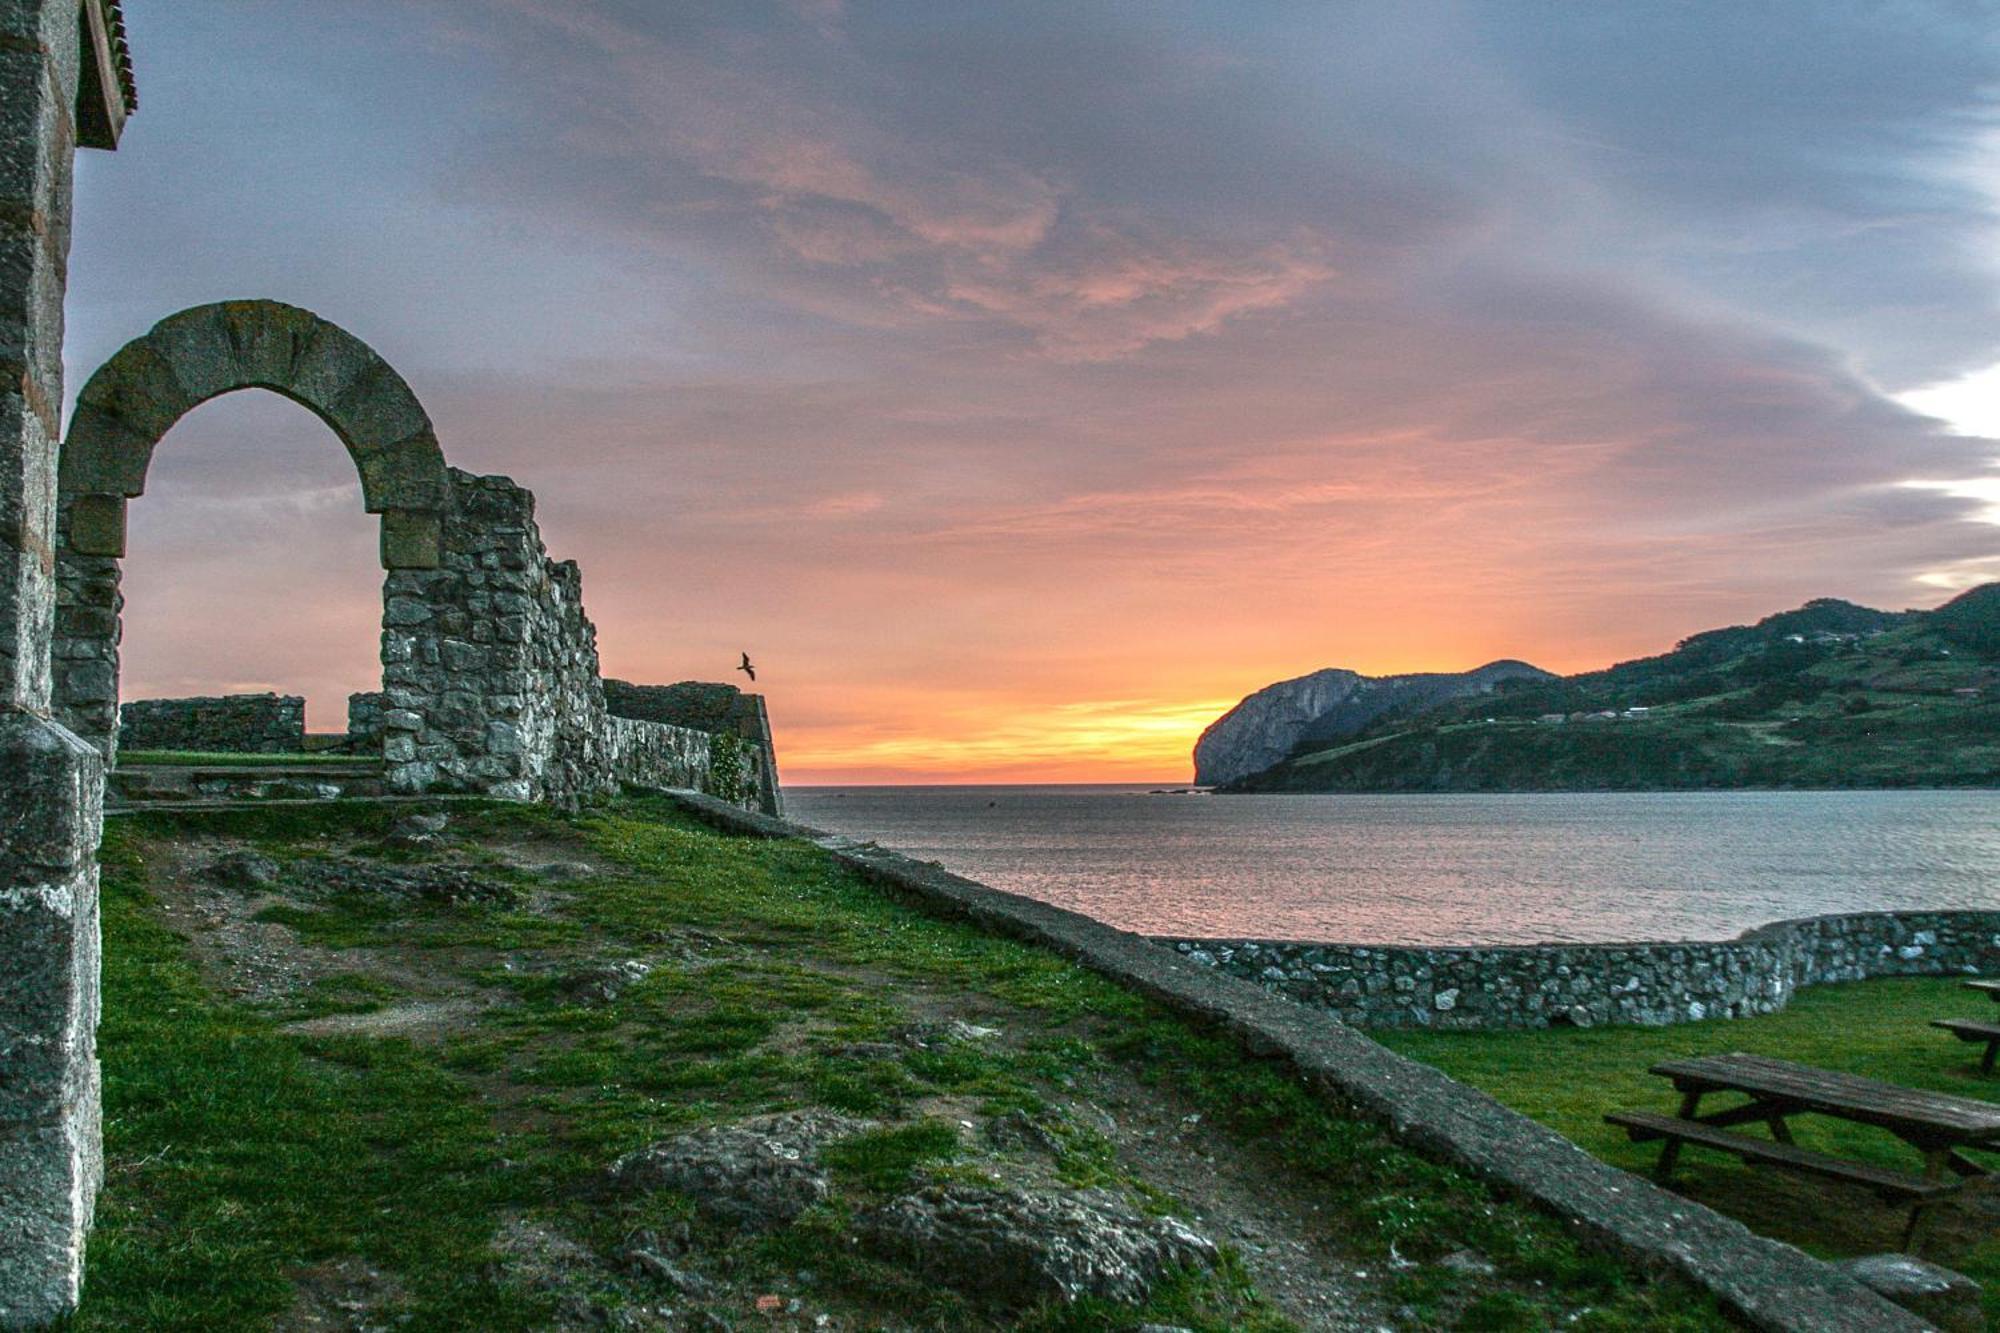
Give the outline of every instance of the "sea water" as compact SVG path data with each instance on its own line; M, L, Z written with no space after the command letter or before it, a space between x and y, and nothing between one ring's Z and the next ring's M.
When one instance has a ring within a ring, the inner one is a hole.
M888 846L1001 888L1027 894L1140 933L1368 943L1461 944L1726 938L1772 920L1828 913L1923 908L2000 908L2000 791L1942 791L1320 796L1175 796L1146 786L789 787L788 814L797 821Z

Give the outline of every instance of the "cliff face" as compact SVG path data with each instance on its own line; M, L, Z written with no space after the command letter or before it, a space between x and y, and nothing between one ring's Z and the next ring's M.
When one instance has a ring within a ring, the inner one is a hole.
M1499 681L1515 679L1553 679L1553 674L1519 661L1498 661L1464 673L1427 673L1375 678L1342 669L1327 669L1269 686L1248 696L1204 731L1194 747L1195 783L1215 786L1259 773L1284 760L1301 742L1334 741L1353 734L1384 713L1403 706L1428 706L1450 699L1491 691Z

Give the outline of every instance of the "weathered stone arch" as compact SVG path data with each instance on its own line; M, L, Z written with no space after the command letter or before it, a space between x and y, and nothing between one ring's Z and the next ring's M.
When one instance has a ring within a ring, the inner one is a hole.
M430 420L405 380L363 341L308 311L266 299L202 305L170 316L120 350L92 375L79 396L58 464L57 613L52 655L54 709L61 720L110 759L116 750L122 557L126 549L126 501L143 493L155 445L180 418L201 403L238 389L261 388L291 399L317 415L341 441L357 466L366 510L381 515L380 561L392 574L437 569L454 486Z
M267 300L213 303L173 314L121 349L92 375L81 392L61 452L58 485L70 527L66 546L80 555L116 557L125 554L125 500L142 494L154 447L184 414L207 400L242 388L261 388L284 395L315 413L340 439L358 467L366 511L382 515L381 559L385 569L436 567L442 514L451 494L446 465L430 420L404 379L361 340L307 310Z

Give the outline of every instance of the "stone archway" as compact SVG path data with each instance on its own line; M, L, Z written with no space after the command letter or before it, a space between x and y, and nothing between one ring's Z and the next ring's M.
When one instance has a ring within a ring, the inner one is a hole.
M451 503L452 482L431 422L404 379L364 342L309 311L270 300L207 304L169 316L107 360L82 389L60 454L53 707L61 721L107 756L114 757L118 725L120 561L125 552L126 503L143 492L153 450L166 431L195 406L226 393L249 388L270 390L305 406L329 426L356 463L367 511L381 516L381 564L390 571L434 569L440 564L444 522Z

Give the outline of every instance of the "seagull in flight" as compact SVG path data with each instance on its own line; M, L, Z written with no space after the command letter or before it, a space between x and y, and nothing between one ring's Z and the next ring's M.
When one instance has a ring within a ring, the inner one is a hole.
M745 673L754 684L756 677L755 667L745 651L741 656L741 663L737 669Z

